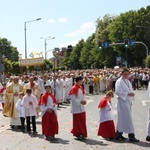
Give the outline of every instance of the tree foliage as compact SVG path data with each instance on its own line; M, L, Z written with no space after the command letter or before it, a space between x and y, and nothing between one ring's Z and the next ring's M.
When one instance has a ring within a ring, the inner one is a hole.
M85 42L83 39L78 42L76 46L75 45L72 51L73 52L66 52L65 58L64 60L66 61L65 65L70 67L70 65L72 69L89 68L93 67L97 68L101 68L105 66L108 67L112 67L116 65L116 57L121 57L122 59L121 66L123 66L125 61L127 61L128 65L128 67L140 66L144 67L144 61L146 57L146 51L145 47L141 44L137 44L129 45L125 49L124 42L126 38L129 41L133 40L136 41L140 41L147 45L150 50L150 28L148 25L148 21L150 24L150 6L147 6L147 8L141 8L141 9L137 11L133 11L131 10L127 12L121 14L117 16L107 14L102 18L99 17L96 21L96 30ZM107 42L109 43L109 47L104 47L101 49L98 48L98 44L99 42L103 43ZM118 45L115 43L119 43Z

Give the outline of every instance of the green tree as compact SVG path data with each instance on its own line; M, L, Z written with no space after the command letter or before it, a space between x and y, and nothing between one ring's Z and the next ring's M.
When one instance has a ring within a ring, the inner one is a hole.
M6 60L4 60L4 63L5 73L11 73L13 68L12 67L12 62L6 58Z
M44 70L49 70L53 68L53 66L52 62L48 60L44 60Z
M135 27L140 24L140 20L143 20L143 16L140 15L138 11L128 11L130 12L123 13L116 17L116 18L112 23L110 29L109 38L112 43L120 42L124 42L125 39L128 39L129 41L135 39L133 40L143 41L144 37L144 35L141 31L141 29ZM118 46L118 45L113 47L114 49L114 51L118 52L118 56L119 55L125 60L127 59L129 66L141 66L142 63L143 65L143 60L144 60L146 56L143 52L144 47L140 44L136 44L135 46L129 46L129 47L125 49L124 46L125 45ZM146 13L142 7L142 13L143 11ZM146 44L146 40L144 43ZM146 20L145 21L146 23Z
M20 73L20 69L19 64L18 62L12 62L12 68L11 73L15 75L18 75Z
M145 60L145 64L149 69L150 67L150 55L148 55Z
M71 65L71 69L82 69L82 66L79 61L81 54L81 52L83 48L85 43L83 39L79 41L77 45L73 48L72 52L71 52L69 60Z
M79 61L83 69L84 68L90 68L91 64L91 59L90 61L91 53L92 50L95 46L94 40L95 38L95 34L94 34L91 36L86 40L84 45L81 51L81 53Z
M70 58L71 53L73 49L72 45L69 45L65 51L64 56L62 62L62 66L66 66L67 68L71 68L71 63L69 58Z
M5 38L0 38L0 53L5 55L6 57L7 58L12 61L18 61L18 57L19 51L18 53L17 48L12 46L10 41L9 41Z
M114 53L112 48L110 47L108 47L101 49L98 48L98 44L99 42L103 43L108 42L110 43L111 42L109 38L110 30L112 22L114 22L115 18L115 16L111 16L108 14L106 15L101 19L99 17L96 22L97 23L95 37L95 42L96 46L93 50L92 55L92 59L94 60L93 65L97 68L107 66L107 67L111 67L113 66L115 61L114 60Z

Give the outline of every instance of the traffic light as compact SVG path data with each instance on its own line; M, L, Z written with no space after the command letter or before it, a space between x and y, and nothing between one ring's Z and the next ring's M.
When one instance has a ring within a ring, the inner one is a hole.
M124 42L124 46L126 49L129 45L129 43L128 39L125 39Z
M101 49L102 49L102 43L100 42L98 42L98 48Z
M73 48L72 45L68 45L67 49L68 51L72 51Z

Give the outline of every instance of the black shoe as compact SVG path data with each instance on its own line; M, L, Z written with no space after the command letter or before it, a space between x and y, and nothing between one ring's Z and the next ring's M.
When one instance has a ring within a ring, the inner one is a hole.
M26 132L30 135L31 135L31 131Z
M17 126L18 129L22 129L22 126Z
M26 130L22 129L22 132L25 133L25 131Z
M122 136L116 136L116 138L114 139L119 140L126 140L128 138L126 138L121 135Z
M139 142L139 140L134 137L135 138L129 138L129 142Z
M45 136L45 140L49 140L49 137L47 136Z
M35 131L34 130L33 135L35 135L39 132Z
M49 140L54 140L55 138L55 136L51 136L50 135Z
M14 125L10 125L12 130L13 129L16 127Z
M147 136L146 139L146 141L150 142L150 136Z
M78 140L82 141L86 139L82 136L84 135L80 135L76 138L78 138Z
M105 139L110 141L115 139L114 138L104 137L103 138Z
M113 138L106 138L106 140L107 140L111 141L115 139Z

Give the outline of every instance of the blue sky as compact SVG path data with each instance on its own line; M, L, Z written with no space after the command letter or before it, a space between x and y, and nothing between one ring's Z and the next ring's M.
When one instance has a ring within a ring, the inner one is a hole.
M86 38L95 32L96 23L95 22L99 17L102 18L105 14L116 15L126 12L130 10L137 10L142 7L146 8L149 4L150 6L149 0L0 0L0 19L1 17L0 26L0 38L6 37L5 38L12 42L12 46L16 47L20 54L23 54L23 57L25 57L25 38L24 23L27 21L34 20L38 18L42 20L26 23L27 57L32 52L43 52L44 57L45 46L44 48L44 39L40 39L42 37L46 39L49 37L54 37L56 39L46 40L47 46L47 51L57 48L66 47L71 44L71 45L75 45L81 38L88 39ZM47 58L53 57L51 50L47 55Z

